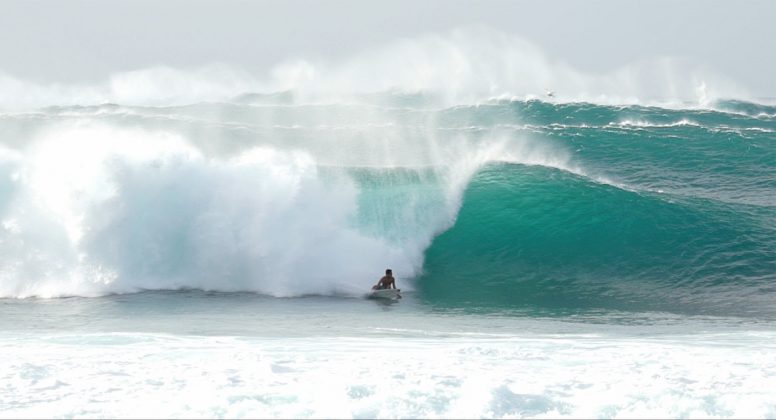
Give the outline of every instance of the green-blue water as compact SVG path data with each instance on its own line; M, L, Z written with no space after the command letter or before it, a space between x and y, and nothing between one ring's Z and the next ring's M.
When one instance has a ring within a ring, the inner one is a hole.
M513 113L516 123L529 124L545 141L565 146L590 176L581 176L552 168L507 164L488 165L471 180L455 225L437 238L427 252L422 290L432 299L463 303L646 309L710 313L773 314L773 283L776 272L776 145L774 109L751 104L723 103L720 111L598 106L589 104L555 105L528 102L498 106L491 114Z

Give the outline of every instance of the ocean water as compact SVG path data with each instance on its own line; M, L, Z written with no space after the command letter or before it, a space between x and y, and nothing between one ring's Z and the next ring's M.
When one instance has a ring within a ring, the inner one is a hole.
M475 101L435 94L394 91L310 98L291 90L273 94L247 93L215 99L72 103L72 95L48 105L3 106L0 122L0 417L776 417L776 108L767 101L717 100L634 103L543 97L483 97ZM385 268L392 268L405 298L392 303L363 298Z
M604 310L557 312L525 309L469 310L430 303L416 293L407 293L401 302L393 303L346 297L275 298L248 293L169 291L70 299L2 302L2 403L4 417L311 417L357 418L428 417L773 417L775 334L772 323L748 318L699 316Z

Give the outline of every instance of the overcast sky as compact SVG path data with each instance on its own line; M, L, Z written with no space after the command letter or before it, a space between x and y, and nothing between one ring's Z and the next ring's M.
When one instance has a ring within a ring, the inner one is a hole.
M253 72L264 72L279 62L295 58L335 60L396 39L431 33L443 33L459 26L480 24L521 37L541 47L550 59L565 62L584 72L602 73L636 60L665 56L686 58L711 68L750 88L758 96L776 96L776 1L719 1L705 0L659 1L602 0L591 1L411 0L273 1L170 1L0 0L0 72L22 79L38 82L88 83L102 81L112 73L161 65L187 68L223 62Z

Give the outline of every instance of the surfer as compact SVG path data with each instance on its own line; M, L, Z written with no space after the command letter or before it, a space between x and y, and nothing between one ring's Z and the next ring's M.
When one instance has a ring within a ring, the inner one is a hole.
M386 269L385 274L378 282L377 284L372 287L372 290L392 289L396 289L395 280L392 274L392 269Z

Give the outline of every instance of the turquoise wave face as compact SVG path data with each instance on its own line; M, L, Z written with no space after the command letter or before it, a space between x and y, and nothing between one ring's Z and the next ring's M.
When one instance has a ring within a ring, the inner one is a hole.
M545 167L495 163L482 169L468 186L455 226L436 238L426 253L424 272L418 283L424 295L431 302L450 305L567 308L608 308L718 314L772 313L776 270L776 129L772 108L737 102L723 104L723 111L601 106L589 104L556 105L540 102L522 102L499 105L477 117L502 125L510 116L543 140L573 151L572 160L584 167L584 176Z
M405 290L415 288L423 299L436 305L524 308L605 308L747 314L772 312L776 273L776 107L737 101L722 102L709 109L494 100L445 108L425 94L383 93L354 98L348 103L299 104L289 95L245 95L229 102L160 107L111 104L88 107L51 107L33 112L0 114L0 297L92 295L185 288L224 291L247 291L274 296L363 295L387 266L393 268Z

